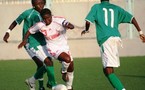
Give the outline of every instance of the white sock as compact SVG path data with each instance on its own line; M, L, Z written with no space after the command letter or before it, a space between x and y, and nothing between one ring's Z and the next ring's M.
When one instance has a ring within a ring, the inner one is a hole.
M62 73L66 73L68 68L70 64L71 63L67 63L63 61L62 64Z
M72 87L74 76L74 72L67 72L68 78L69 76L69 80L70 81L66 82L66 85L67 89L72 89Z

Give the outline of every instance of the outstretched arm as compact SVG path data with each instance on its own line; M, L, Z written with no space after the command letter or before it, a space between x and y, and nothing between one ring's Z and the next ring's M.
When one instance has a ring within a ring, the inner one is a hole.
M28 31L30 30L28 30L24 37L23 41L18 45L18 49L19 49L26 45L28 37L32 34Z
M85 30L82 31L81 34L82 35L89 32L90 24L90 22L86 21L85 26Z
M132 19L132 25L133 23L139 33L140 37L140 39L143 41L141 42L145 42L145 35L143 34L143 30L142 32L135 18Z
M68 29L74 29L74 25L69 22L65 21L64 20L63 25L64 27Z
M8 39L10 35L10 31L14 30L12 29L15 28L16 24L17 25L16 21L13 21L11 25L10 25L3 38L3 40L7 43L8 43Z

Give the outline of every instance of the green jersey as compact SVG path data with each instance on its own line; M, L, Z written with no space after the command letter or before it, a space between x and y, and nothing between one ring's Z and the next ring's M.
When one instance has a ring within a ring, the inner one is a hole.
M114 36L121 37L120 33L118 29L119 24L122 23L131 23L133 16L126 11L120 7L113 4L111 4L107 1L104 1L99 4L96 4L93 6L85 19L90 22L93 23L95 23L96 29L96 34L97 38L96 36L99 45L103 45L101 44L104 43L109 37Z
M25 11L21 14L20 14L16 20L15 20L18 24L22 24L21 23L24 19L23 30L23 35L22 35L24 39L24 37L29 28L31 27L38 22L42 21L42 19L39 13L39 11L38 13L35 9L31 8L33 9L29 9ZM32 47L36 49L37 49L37 46L40 45L46 45L46 42L44 37L42 33L39 32L35 34L29 36L28 40L29 46L29 48L33 48Z

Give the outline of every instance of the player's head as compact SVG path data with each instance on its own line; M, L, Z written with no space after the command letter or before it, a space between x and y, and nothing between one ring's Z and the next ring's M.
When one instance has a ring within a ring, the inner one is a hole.
M40 14L43 19L43 21L47 24L45 25L49 25L52 21L52 16L51 11L47 8L43 8L45 9L41 10Z
M46 3L46 0L31 0L31 1L33 8L39 12L43 9Z
M100 0L101 2L106 1L110 1L108 0Z

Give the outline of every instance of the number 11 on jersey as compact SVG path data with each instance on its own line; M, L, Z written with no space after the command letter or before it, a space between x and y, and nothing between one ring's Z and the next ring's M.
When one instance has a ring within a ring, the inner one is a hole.
M109 10L105 8L103 8L105 20L105 23L108 27L108 24L111 24L111 27L114 28L114 10L113 9L109 9ZM109 16L108 18L108 13L111 13L110 15L112 16L110 17ZM108 19L110 18L111 20L111 22L108 22Z

